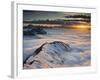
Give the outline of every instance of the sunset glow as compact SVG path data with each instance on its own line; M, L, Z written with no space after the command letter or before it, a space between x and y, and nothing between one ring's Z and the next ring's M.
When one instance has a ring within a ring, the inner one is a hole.
M73 28L80 29L90 29L90 25L89 24L85 25L87 24L80 24L78 25L74 25Z
M65 12L49 11L27 10L23 10L23 69L36 69L51 68L76 67L91 66L91 13L75 12Z

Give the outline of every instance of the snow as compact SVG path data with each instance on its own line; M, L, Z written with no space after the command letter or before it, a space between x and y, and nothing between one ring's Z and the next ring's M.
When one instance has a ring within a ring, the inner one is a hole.
M90 30L86 30L70 29L62 29L57 28L53 29L45 29L47 33L46 35L37 35L32 37L28 36L29 37L24 36L23 49L23 59L24 57L23 61L28 57L29 57L25 64L24 64L23 68L26 69L32 69L47 68L51 68L64 67L68 67L85 66L90 66L91 62L91 54L90 50L91 51ZM32 55L36 49L40 47L40 46L45 43L47 43L42 47L42 51L41 51L35 56ZM59 42L55 43L53 42L57 41ZM28 63L33 62L30 64Z

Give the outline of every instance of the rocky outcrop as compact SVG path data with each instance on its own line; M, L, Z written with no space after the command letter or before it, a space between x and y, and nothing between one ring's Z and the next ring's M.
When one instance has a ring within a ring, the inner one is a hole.
M55 54L60 55L61 54L62 56L63 52L68 52L69 51L72 49L70 48L69 44L65 44L64 42L60 42L60 41L54 41L55 42L45 43L43 44L33 52L33 55L26 58L26 60L24 62L25 65L27 62L30 62L28 64L32 64L34 61L28 61L30 59L30 57L33 57L34 58L36 55L38 55L39 53L41 53L41 50L43 52L43 51L46 52L46 54L48 54L52 56L52 55L55 55ZM36 60L35 61L36 61Z
M46 34L47 33L44 29L37 26L35 27L31 25L27 25L29 26L23 27L23 35L26 36L35 36L37 34Z
M42 68L52 68L59 67L63 67L72 66L70 67L77 65L81 65L83 60L85 63L85 57L81 55L83 55L81 50L79 49L74 49L68 44L64 42L58 41L52 41L54 42L45 43L43 44L33 52L33 54L26 59L24 63L24 68L27 69Z

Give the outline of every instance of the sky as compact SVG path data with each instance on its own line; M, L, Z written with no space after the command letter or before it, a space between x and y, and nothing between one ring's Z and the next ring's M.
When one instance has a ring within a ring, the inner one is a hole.
M27 10L23 10L23 19L24 21L31 20L47 20L47 19L51 20L62 19L66 19L64 20L68 19L64 16L72 16L75 15L73 16L78 15L83 15L90 16L90 13L83 13L69 12L58 12L44 11L35 11ZM70 18L73 19L75 18Z

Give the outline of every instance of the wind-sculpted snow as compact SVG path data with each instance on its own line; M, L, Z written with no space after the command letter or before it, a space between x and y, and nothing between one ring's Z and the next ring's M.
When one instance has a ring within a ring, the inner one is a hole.
M26 69L30 69L47 68L55 68L62 67L60 68L67 67L77 67L82 66L80 67L86 66L90 66L91 64L91 39L90 30L85 30L71 29L55 28L46 29L43 29L48 33L46 34L37 34L34 36L23 36L23 68Z
M45 68L49 68L64 67L73 67L78 65L79 66L84 66L89 65L90 62L88 61L87 63L87 59L90 59L90 55L88 55L86 51L85 53L84 50L80 48L75 48L75 47L70 45L70 44L60 41L55 41L51 42L47 42L42 44L34 50L35 51L24 60L24 69L30 69Z

